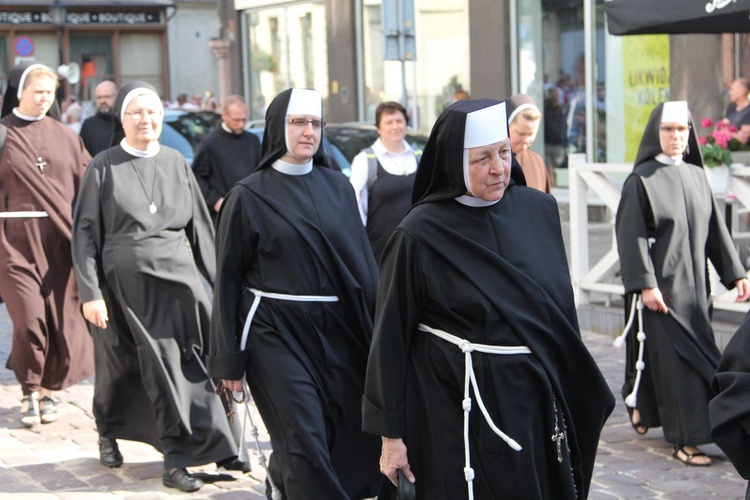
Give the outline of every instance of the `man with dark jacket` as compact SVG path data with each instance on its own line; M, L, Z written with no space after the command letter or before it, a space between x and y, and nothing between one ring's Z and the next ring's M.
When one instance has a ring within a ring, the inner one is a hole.
M227 193L233 185L255 171L260 160L261 143L257 136L244 130L247 117L247 106L244 98L238 95L232 95L227 98L222 111L222 124L204 138L197 147L193 165L194 172L210 212L215 220Z
M81 127L80 134L86 148L92 157L112 146L112 138L115 128L115 119L111 113L117 93L117 88L114 82L106 80L98 84L95 89L95 93L97 113L84 121Z

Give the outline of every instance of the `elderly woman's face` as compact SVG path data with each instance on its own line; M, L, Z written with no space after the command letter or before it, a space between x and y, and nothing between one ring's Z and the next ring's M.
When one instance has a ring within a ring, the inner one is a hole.
M496 201L502 198L508 185L510 177L510 168L511 156L510 141L506 139L497 143L480 147L470 148L468 157L469 165L468 171L470 194L475 197L487 201Z
M660 143L664 154L670 157L676 157L682 155L686 149L690 130L688 125L684 123L672 122L662 122L660 125Z
M39 116L46 113L54 101L57 81L45 74L36 74L32 71L26 78L26 85L22 92L19 102L18 110L22 114L28 116Z
M163 114L161 104L157 97L147 94L137 96L131 100L124 114L122 124L127 142L132 146L138 149L145 150L148 146L157 141L161 133Z

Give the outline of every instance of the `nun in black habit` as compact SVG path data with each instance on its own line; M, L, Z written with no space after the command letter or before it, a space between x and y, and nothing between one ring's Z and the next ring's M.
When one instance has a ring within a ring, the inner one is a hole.
M232 187L220 211L217 235L217 276L211 330L209 373L237 392L244 376L271 438L268 497L276 487L284 498L326 500L371 497L377 494L382 478L378 470L379 439L361 431L360 407L366 361L370 342L377 280L376 266L358 211L354 193L346 177L313 158L320 145L323 125L321 93L313 90L293 88L280 93L268 107L259 170Z
M711 388L715 395L709 405L709 415L711 426L711 435L715 442L725 453L741 476L750 481L750 396L750 326L750 314L744 320L727 345L722 355L711 383ZM750 500L750 483L745 498Z
M162 103L152 87L145 82L133 82L120 89L115 104L115 114L122 122L125 138L117 145L99 154L86 171L75 210L73 228L74 265L79 285L84 316L90 323L95 343L96 376L94 411L99 433L102 464L115 468L123 462L115 438L146 442L164 454L163 485L185 491L196 491L204 483L187 472L186 467L233 460L238 448L220 399L213 392L213 384L205 372L211 304L200 275L212 283L215 275L214 228L191 168L178 152L158 143L163 114Z
M561 499L587 498L600 432L615 400L580 337L556 200L548 194L517 184L510 177L511 150L508 137L505 103L489 99L458 101L440 115L428 139L414 184L411 209L389 241L382 260L373 340L368 363L363 409L363 429L383 437L381 470L396 485L396 468L414 480L418 499L556 498Z
M642 324L646 339L639 359L640 344L636 335L628 335L626 373L622 393L636 433L645 434L648 428L662 426L665 439L674 445L673 456L687 465L711 465L711 459L698 449L697 445L711 442L708 407L712 395L709 385L716 369L720 354L715 344L709 313L710 284L708 280L707 259L711 260L724 286L737 289L739 301L747 300L750 293L744 271L707 180L690 113L686 101L673 101L658 105L651 114L640 145L633 172L625 181L616 218L616 235L627 304L635 304L634 296L639 295L643 305Z

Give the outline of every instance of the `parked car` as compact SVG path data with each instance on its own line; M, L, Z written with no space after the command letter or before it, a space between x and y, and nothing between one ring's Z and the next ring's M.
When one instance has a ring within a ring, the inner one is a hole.
M211 111L190 111L174 109L164 109L164 125L162 129L160 143L178 150L192 166L195 149L204 136L221 123L221 115Z
M363 149L372 145L378 137L377 129L373 126L360 123L345 123L341 124L327 124L323 136L323 146L331 166L343 172L348 177L351 173L351 163L354 157ZM406 140L413 149L423 149L427 141L427 137L417 133L411 132L406 135ZM262 121L248 122L246 129L255 134L262 140L264 130Z

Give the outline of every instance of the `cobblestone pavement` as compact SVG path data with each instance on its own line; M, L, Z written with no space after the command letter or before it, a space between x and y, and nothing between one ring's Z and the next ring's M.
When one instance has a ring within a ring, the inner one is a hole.
M254 459L251 473L217 471L214 465L189 469L207 483L197 493L187 494L165 488L161 484L162 456L150 446L128 441L118 441L126 462L118 469L107 469L98 463L97 436L91 411L93 384L88 381L56 393L61 419L56 423L24 429L18 421L21 392L12 372L0 367L0 499L46 500L61 499L159 499L172 498L263 499L265 473ZM651 429L646 436L637 436L629 425L622 401L618 397L618 405L607 423L602 435L589 499L597 500L620 499L744 499L745 483L715 445L701 447L715 459L712 467L688 467L671 458L671 446L664 441L660 429ZM605 375L613 392L619 395L624 363L624 352L613 348L609 336L585 332L584 339ZM0 305L0 360L4 363L10 349L11 325L4 305ZM270 450L268 437L254 408L253 417L259 426L262 445L267 454Z

